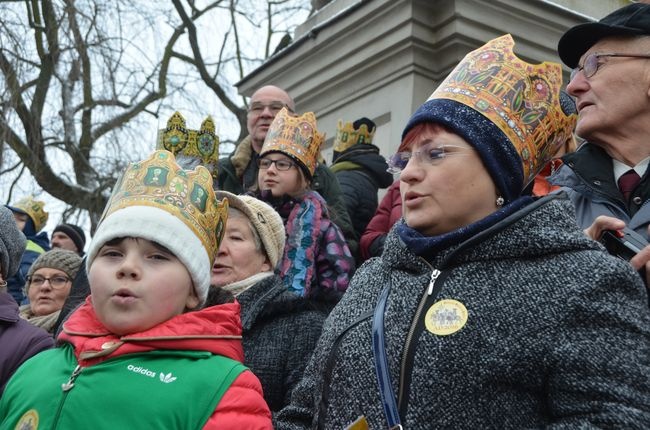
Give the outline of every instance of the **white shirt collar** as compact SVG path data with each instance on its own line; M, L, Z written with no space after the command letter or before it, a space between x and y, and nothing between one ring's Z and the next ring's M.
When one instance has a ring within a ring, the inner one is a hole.
M613 165L614 178L617 183L619 178L625 173L631 169L634 169L641 178L645 173L650 162L650 157L647 157L636 165L634 166L630 166L616 159L612 159Z

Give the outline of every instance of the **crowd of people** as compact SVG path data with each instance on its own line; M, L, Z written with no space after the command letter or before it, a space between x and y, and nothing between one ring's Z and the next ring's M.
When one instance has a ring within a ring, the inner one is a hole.
M499 36L466 55L409 119L394 153L385 158L372 142L378 126L368 117L339 122L329 166L320 153L325 139L313 112L298 113L292 97L278 86L266 85L254 92L248 104L247 135L227 158L218 159L218 141L211 118L192 131L178 112L171 117L150 157L128 165L117 183L89 244L82 228L65 222L53 229L51 242L43 230L48 217L43 203L30 196L0 208L0 429L73 428L326 428L650 428L650 245L640 248L629 261L612 254L598 240L609 230L624 243L626 228L649 238L650 184L647 173L650 150L650 4L635 3L620 8L599 21L570 28L559 41L558 55L573 71L564 91L561 65L549 61L534 65L516 56L511 35ZM388 189L380 202L378 190Z

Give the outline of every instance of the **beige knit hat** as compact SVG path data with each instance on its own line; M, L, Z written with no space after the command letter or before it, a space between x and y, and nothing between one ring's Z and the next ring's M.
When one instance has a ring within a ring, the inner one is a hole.
M47 268L61 270L73 281L82 263L82 258L76 253L72 251L57 248L42 254L37 258L31 266L28 272L28 279L38 270L42 268ZM28 280L25 286L25 291L27 291L29 287L29 282Z
M272 266L275 268L282 257L285 245L286 235L283 221L279 214L268 204L258 199L251 196L243 195L238 196L226 191L216 191L217 199L227 198L230 206L243 212L256 230L263 244L266 253Z

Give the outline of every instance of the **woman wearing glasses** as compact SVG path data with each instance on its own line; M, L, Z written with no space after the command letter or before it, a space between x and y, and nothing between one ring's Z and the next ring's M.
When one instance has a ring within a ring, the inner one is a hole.
M356 421L365 421L367 428L429 429L434 428L646 428L650 422L650 359L650 312L645 308L646 292L639 277L628 263L608 255L600 245L585 236L575 223L571 203L557 194L539 199L521 196L523 188L571 134L571 118L560 107L561 66L553 63L529 64L515 57L513 39L507 34L468 54L408 121L398 153L388 162L400 175L403 217L389 233L381 257L370 260L358 271L341 301L330 314L303 378L293 391L291 403L276 416L276 428L343 428Z
M317 131L315 115L310 112L300 116L292 116L286 109L282 109L275 118L269 129L258 159L258 186L257 197L273 206L283 219L287 233L287 238L283 256L276 268L288 289L305 297L328 301L338 301L345 291L355 268L354 260L339 227L331 221L328 208L323 198L310 188L324 136Z
M30 303L20 307L20 316L32 324L52 333L60 312L71 288L72 282L78 271L83 259L77 254L71 251L59 249L55 249L40 255L34 262L29 270L25 287L25 293Z

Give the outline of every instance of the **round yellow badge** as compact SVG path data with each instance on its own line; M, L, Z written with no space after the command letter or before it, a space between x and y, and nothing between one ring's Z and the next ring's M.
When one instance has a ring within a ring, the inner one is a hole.
M435 303L430 307L425 316L425 325L427 330L434 334L443 336L452 334L460 330L466 324L468 317L468 312L464 305L459 301L450 299L444 299Z
M24 413L18 421L15 427L15 430L34 430L38 429L39 419L39 415L35 409L31 409Z

